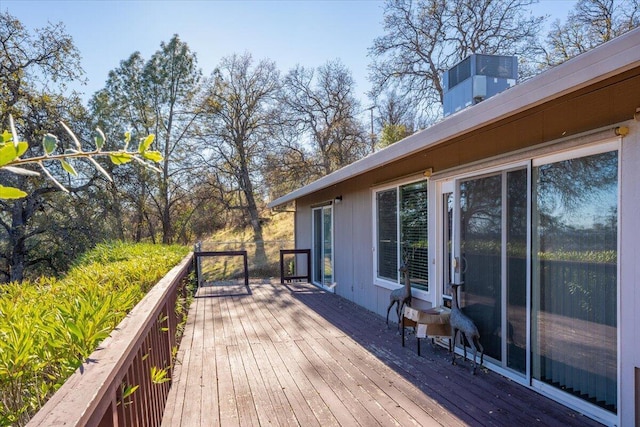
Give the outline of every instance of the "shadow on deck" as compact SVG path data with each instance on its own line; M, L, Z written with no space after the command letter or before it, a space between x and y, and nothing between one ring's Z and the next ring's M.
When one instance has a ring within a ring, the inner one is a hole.
M253 281L249 287L242 285L215 285L201 288L191 308L163 421L164 426L255 425L444 425L448 426L481 425L507 426L522 425L594 426L599 424L539 394L484 368L475 376L470 375L470 360L452 367L447 349L422 343L422 356L417 355L415 337L411 335L404 349L395 324L387 328L384 318L336 295L325 292L311 285L298 283L287 285L266 281Z

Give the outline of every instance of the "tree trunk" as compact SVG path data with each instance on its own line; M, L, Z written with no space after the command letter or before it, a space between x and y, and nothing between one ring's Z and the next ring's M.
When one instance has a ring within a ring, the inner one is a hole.
M9 249L10 253L8 257L9 261L9 282L22 282L24 278L24 273L28 257L26 245L27 233L27 224L41 204L39 194L33 193L22 199L16 200L11 207L11 224L9 232Z
M144 219L144 215L142 210L139 205L138 207L136 217L135 231L134 240L137 244L138 243L142 240L142 231Z
M26 238L25 233L25 223L23 213L23 207L20 201L14 203L12 211L12 220L11 229L9 235L9 244L11 252L9 262L9 282L23 282L25 265L27 258L26 247L25 242Z
M262 268L266 266L267 260L263 237L262 230L262 225L260 221L259 212L253 191L253 186L250 179L250 175L246 164L241 165L241 177L242 187L247 203L247 207L250 217L250 221L254 236L254 242L256 246L254 263L255 267Z
M173 231L171 214L170 210L171 204L170 205L171 199L169 191L169 160L171 153L171 136L173 117L173 103L169 113L164 145L164 157L160 189L162 201L162 206L161 217L163 234L162 239L162 244L171 244L173 241Z
M160 188L162 201L161 219L162 225L162 244L169 244L173 243L173 228L171 214L171 203L169 191L168 172L168 162L165 162L165 178L163 178Z
M263 236L262 229L262 225L260 221L257 207L255 205L255 200L252 205L249 206L249 210L251 218L251 223L253 231L254 237L254 241L256 246L255 251L255 266L261 269L267 265L267 260Z

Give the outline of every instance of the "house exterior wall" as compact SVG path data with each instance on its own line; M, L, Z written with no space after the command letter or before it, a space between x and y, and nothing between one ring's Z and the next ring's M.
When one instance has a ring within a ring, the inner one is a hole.
M376 291L370 279L372 268L370 237L371 218L368 186L357 190L359 181L348 183L297 201L296 214L296 248L310 248L312 243L311 238L311 212L313 207L322 204L332 202L337 196L342 195L341 203L333 203L334 259L335 278L336 283L335 292L339 295L357 303L370 310L378 312Z

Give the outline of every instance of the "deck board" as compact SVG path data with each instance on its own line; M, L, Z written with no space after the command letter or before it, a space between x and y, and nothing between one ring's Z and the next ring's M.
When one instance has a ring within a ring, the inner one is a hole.
M218 403L219 395L216 372L217 362L217 358L214 329L219 321L216 316L215 308L217 301L211 299L202 305L207 307L204 314L205 324L210 327L203 330L202 374L200 379L201 389L201 395L200 399L201 405L200 414L206 414L206 417L201 417L200 424L203 427L213 425L219 425L220 421L219 407Z
M197 313L193 325L193 330L191 342L191 350L189 353L185 381L180 381L186 383L183 407L180 420L186 425L200 426L201 420L201 413L200 409L201 405L202 383L202 375L204 352L207 347L203 345L204 343L207 308L203 306L197 308Z
M409 336L404 349L395 325L385 326L385 319L344 299L307 284L286 285L262 280L253 282L248 288L243 285L222 285L202 287L191 307L163 420L162 426L228 426L275 425L330 426L334 425L389 426L430 425L453 426L479 425L494 426L528 425L551 426L595 426L599 424L539 394L484 368L480 368L475 376L470 375L470 362L459 359L459 364L452 367L448 350L422 341L422 356L417 356L415 336Z
M176 362L173 372L173 383L169 393L168 399L164 414L163 421L164 424L171 424L175 425L180 423L182 418L182 413L185 401L185 396L187 395L188 373L192 351L193 336L196 329L194 325L198 316L198 305L194 304L190 308L181 343L177 355L178 364Z

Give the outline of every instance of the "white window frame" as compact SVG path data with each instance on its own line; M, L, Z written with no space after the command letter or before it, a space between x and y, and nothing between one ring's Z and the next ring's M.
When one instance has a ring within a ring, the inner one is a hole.
M372 275L374 285L385 289L392 290L398 289L403 286L399 271L395 282L384 278L378 277L378 252L377 195L378 193L394 189L396 190L396 205L398 208L397 214L396 241L400 243L400 187L406 185L424 181L427 183L427 199L429 204L427 207L427 212L432 201L431 196L432 188L430 180L421 175L407 178L383 185L372 188L371 192L372 212ZM412 287L412 295L423 300L430 300L433 293L432 274L430 270L429 275L428 291ZM430 260L432 256L431 251L431 233L429 233L429 254L427 258ZM398 267L400 264L400 250L398 244L397 253ZM428 227L432 222L428 221Z

